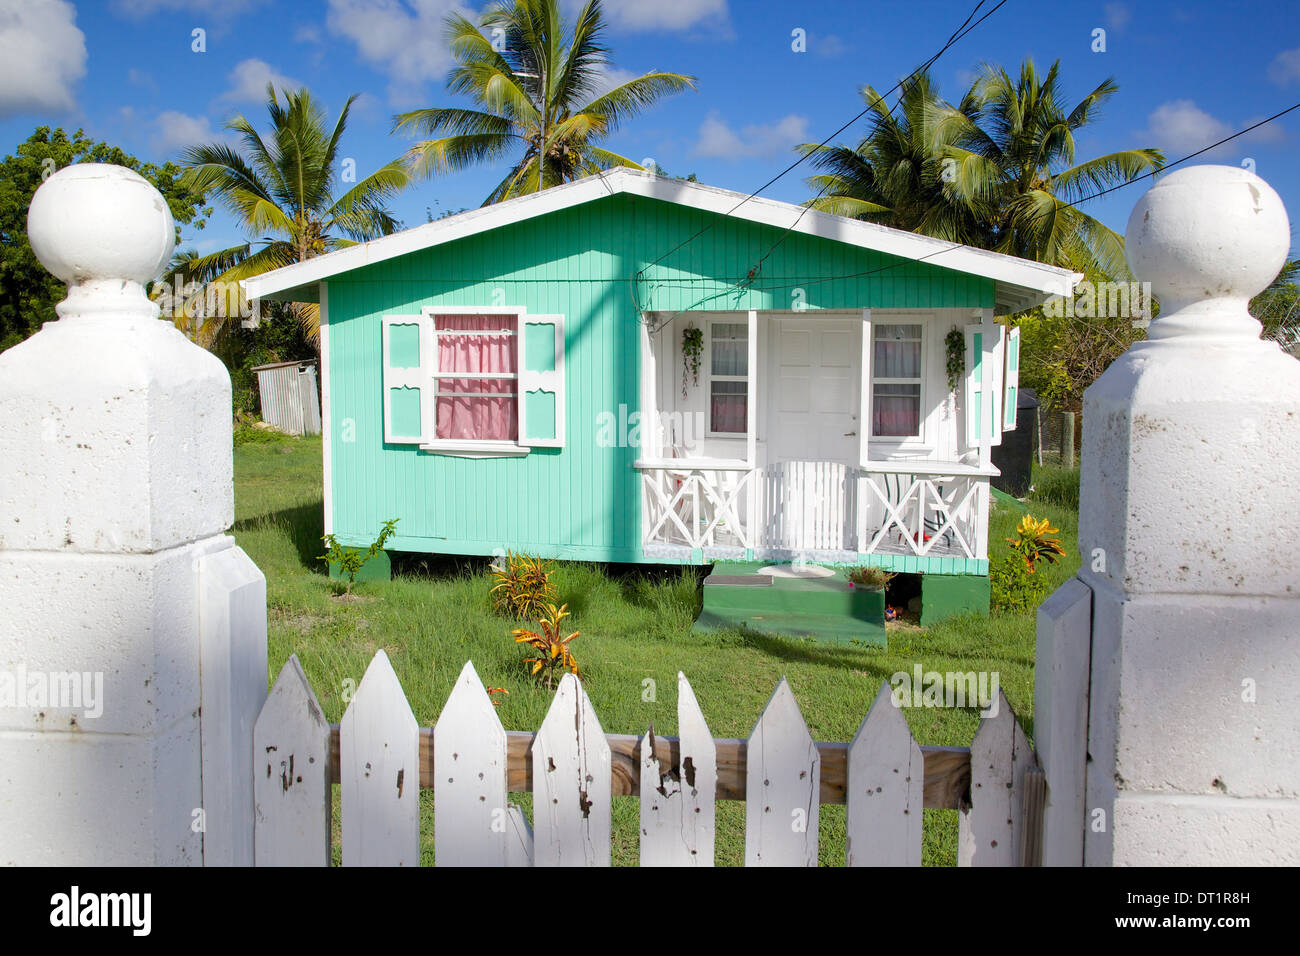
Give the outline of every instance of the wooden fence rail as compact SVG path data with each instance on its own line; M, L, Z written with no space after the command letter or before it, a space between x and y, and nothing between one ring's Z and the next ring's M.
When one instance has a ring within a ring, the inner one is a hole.
M1001 691L995 716L983 718L971 747L919 747L885 683L851 743L813 742L789 686L781 680L748 739L713 739L686 677L678 674L678 736L605 734L579 680L566 674L538 733L505 731L471 663L465 665L435 727L419 729L386 654L376 653L340 725L328 725L295 656L285 665L256 724L254 736L255 851L257 865L329 865L331 784L340 784L344 865L419 865L419 790L434 790L436 854L439 865L610 865L610 798L631 795L641 799L640 857L643 865L713 865L715 800L746 801L746 865L816 865L819 806L847 804L848 865L920 865L922 808L959 810L959 865L1036 865L1041 851L1038 836L1045 796L1034 753ZM533 793L533 826L508 794Z

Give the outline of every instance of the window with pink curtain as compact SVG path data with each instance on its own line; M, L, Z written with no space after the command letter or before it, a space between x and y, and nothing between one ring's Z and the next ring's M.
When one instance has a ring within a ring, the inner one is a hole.
M710 391L709 428L712 433L743 434L747 433L748 351L748 323L713 322L709 324L710 338Z
M876 324L873 329L872 376L872 435L878 437L919 437L921 432L921 389L922 327L918 324Z
M434 316L437 357L436 390L436 438L441 439L516 441L517 437L517 318L512 315L459 314Z

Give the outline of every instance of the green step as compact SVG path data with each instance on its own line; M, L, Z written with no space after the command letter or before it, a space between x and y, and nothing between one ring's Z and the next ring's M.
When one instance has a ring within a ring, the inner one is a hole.
M786 578L756 574L764 564L729 562L716 564L712 575L704 581L702 611L695 626L697 630L742 627L768 634L810 637L832 643L846 644L853 641L886 647L883 592L850 587L842 574L821 578Z

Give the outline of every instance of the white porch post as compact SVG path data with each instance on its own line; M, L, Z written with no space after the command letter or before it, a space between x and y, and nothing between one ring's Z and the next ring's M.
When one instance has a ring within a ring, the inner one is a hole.
M1300 602L1295 551L1300 535L1295 449L1300 447L1300 363L1260 337L1260 326L1247 312L1247 300L1270 283L1283 262L1291 239L1286 213L1276 192L1255 175L1237 167L1194 166L1170 173L1139 200L1128 223L1125 251L1136 278L1149 281L1164 310L1150 326L1149 339L1128 349L1085 394L1080 525L1081 581L1091 593L1091 626L1085 628L1089 595L1070 583L1040 610L1037 709L1054 728L1078 725L1085 682L1054 661L1092 659L1086 741L1054 732L1044 758L1052 802L1061 809L1046 842L1059 841L1058 862L1076 862L1079 849L1088 865L1194 864L1255 865L1300 863ZM1078 777L1087 753L1085 799L1075 803ZM1083 806L1084 817L1070 819L1069 806Z
M68 298L56 307L60 318L0 357L0 649L0 863L24 865L169 865L252 861L252 723L266 693L265 584L261 574L224 533L233 521L230 382L222 363L163 320L141 286L167 267L174 242L174 222L162 197L144 178L122 167L90 163L67 167L44 182L31 201L28 222L31 245L45 267L68 284Z
M869 466L870 456L869 438L871 431L871 397L872 327L870 309L862 309L861 316L859 427L859 465L862 470ZM872 506L873 496L868 492L867 484L873 480L866 471L860 470L855 484L856 496L856 549L859 555L867 554L870 543L867 528L868 509Z

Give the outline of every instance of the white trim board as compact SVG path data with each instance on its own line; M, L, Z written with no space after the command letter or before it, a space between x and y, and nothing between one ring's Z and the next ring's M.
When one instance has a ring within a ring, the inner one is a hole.
M1034 306L1054 295L1068 296L1082 276L1059 268L760 197L747 198L744 194L716 187L665 178L647 172L620 167L593 176L422 225L242 280L241 285L248 297L317 302L319 282L327 278L393 258L620 193L650 198L823 238L915 261L926 260L944 269L994 279L997 311L1005 314Z
M333 500L332 473L332 452L331 443L332 421L329 364L330 360L329 339L329 308L328 283L323 281L320 285L319 311L320 383L323 465L323 532L328 535L333 532L332 516Z

